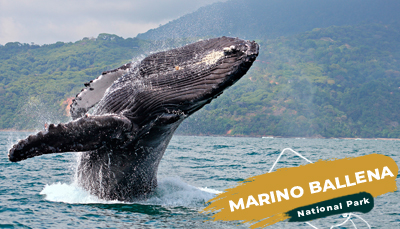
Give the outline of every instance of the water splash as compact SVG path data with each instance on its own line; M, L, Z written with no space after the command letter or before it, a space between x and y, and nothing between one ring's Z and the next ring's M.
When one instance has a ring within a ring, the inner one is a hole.
M46 185L40 193L42 195L46 195L45 199L49 201L56 202L60 202L74 204L82 204L103 203L117 203L114 201L108 201L102 200L90 194L85 190L80 187L74 183L70 184L60 183L56 183L51 185Z
M29 129L39 131L44 129L46 122L47 124L54 123L60 123L68 120L68 118L60 113L56 111L56 107L49 105L51 104L45 103L46 99L39 96L34 97L30 97L22 107L18 111L16 115L16 121L13 128L20 129Z
M147 205L175 206L190 207L203 207L206 202L220 192L220 191L208 188L198 188L185 183L178 178L172 178L170 177L161 179L157 188L153 195L149 199L136 202L137 203ZM131 204L117 200L109 201L100 199L78 186L76 182L72 183L73 184L58 183L46 185L40 194L45 196L44 199L53 202L59 202L73 204L114 204L118 203Z

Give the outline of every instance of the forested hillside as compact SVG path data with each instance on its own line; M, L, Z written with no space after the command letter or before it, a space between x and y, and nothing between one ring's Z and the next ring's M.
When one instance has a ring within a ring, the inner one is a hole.
M135 38L124 39L115 35L101 34L96 38L85 38L74 43L68 43L58 42L54 44L41 46L37 45L22 44L17 42L0 46L0 129L11 128L21 129L42 127L45 122L65 121L71 99L83 88L83 83L91 80L98 76L103 71L118 67L132 60L132 58L141 54L148 43Z
M181 126L178 133L195 134L267 135L283 136L334 137L400 137L400 25L391 25L367 24L369 25L317 28L310 32L290 37L283 37L274 40L260 41L260 55L254 66L246 76L203 110L196 114Z

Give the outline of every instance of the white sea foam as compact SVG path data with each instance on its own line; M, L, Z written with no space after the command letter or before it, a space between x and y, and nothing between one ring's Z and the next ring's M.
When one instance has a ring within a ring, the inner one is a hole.
M197 207L204 206L205 202L214 197L216 194L221 193L220 191L208 188L198 188L185 183L178 178L164 178L159 181L159 184L154 194L148 199L144 201L136 202L136 203L153 205L172 206ZM106 204L125 203L120 201L108 201L100 199L92 195L88 192L80 187L75 183L70 184L60 183L54 183L56 184L46 185L40 193L41 195L45 195L46 200L54 202L60 202L74 204Z
M88 192L75 184L55 183L56 184L46 185L40 193L41 195L45 195L45 199L49 201L56 202L61 202L73 204L81 204L104 203L116 203L116 201L108 201L102 200L92 195Z

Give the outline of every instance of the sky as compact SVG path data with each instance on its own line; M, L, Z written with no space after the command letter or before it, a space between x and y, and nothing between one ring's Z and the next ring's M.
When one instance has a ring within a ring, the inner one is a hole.
M227 0L111 0L10 0L0 0L0 44L4 45L9 42L33 43L38 45L56 43L57 41L68 42L74 42L80 40L85 37L96 37L101 33L115 34L125 38L134 37L139 33L143 33L150 29L155 28L179 17L192 12L203 6L214 3Z

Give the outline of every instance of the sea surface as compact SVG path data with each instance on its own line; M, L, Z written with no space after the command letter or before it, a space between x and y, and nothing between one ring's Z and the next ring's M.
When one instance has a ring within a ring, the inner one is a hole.
M16 163L9 162L7 155L8 149L20 139L30 134L26 132L0 132L0 228L249 228L249 225L232 222L210 221L210 215L199 212L206 206L206 202L220 192L236 186L238 182L253 176L267 173L284 148L291 148L311 160L352 157L376 153L390 156L400 165L400 141L382 140L307 139L261 138L207 137L173 136L160 165L158 174L159 186L153 196L145 201L130 203L102 200L90 195L75 184L76 153L44 155ZM367 214L357 213L374 228L400 228L400 192L396 191L375 198L375 208ZM327 228L345 221L341 214L311 221L315 228ZM275 168L297 166L308 162L287 151ZM314 228L306 223L292 223L283 221L266 228ZM362 220L355 217L353 221L358 228L369 228ZM349 221L340 228L355 228ZM397 186L399 187L399 176L397 176Z

